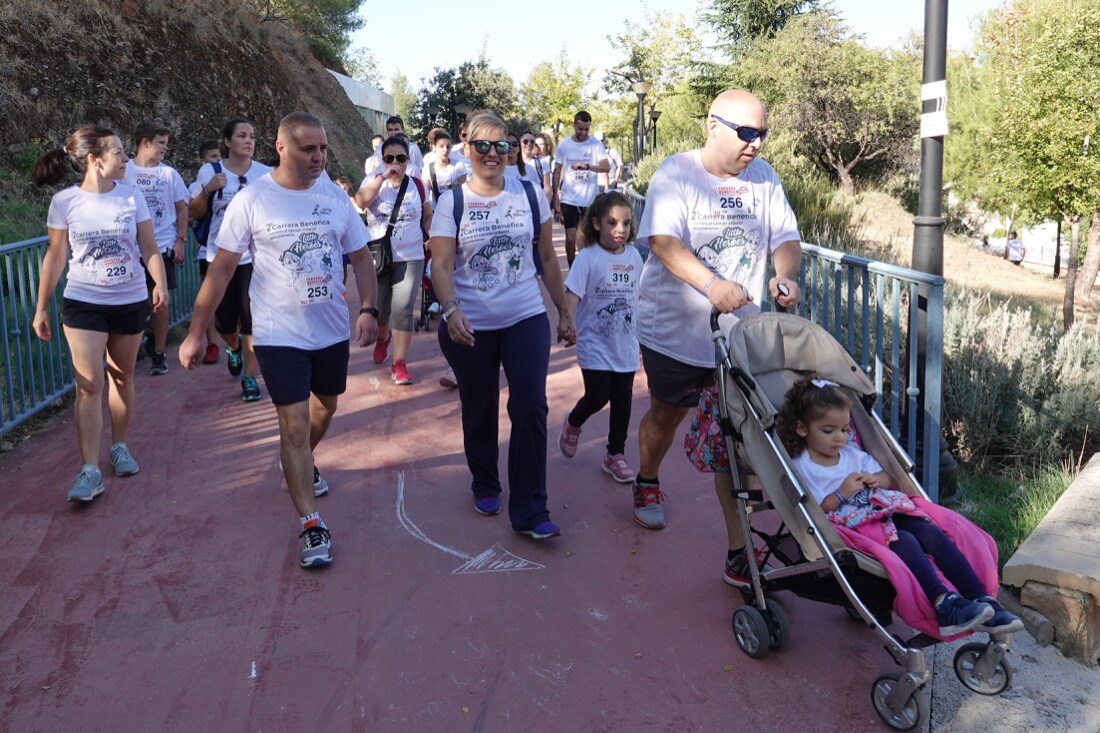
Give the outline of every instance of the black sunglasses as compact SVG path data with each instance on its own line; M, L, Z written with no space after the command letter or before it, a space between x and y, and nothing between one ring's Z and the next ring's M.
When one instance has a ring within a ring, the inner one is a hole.
M521 140L521 144L525 146L529 146L534 144L534 140L532 139L523 139L525 140Z
M502 141L474 140L467 143L473 145L475 151L481 155L487 155L491 148L495 148L498 154L505 155L509 153L513 146L513 144L507 141Z
M404 154L399 154L397 155L383 155L382 160L387 164L391 164L395 162L401 163L405 163L409 160L409 156Z
M735 124L711 113L711 117L726 126L734 130L740 140L746 143L751 143L759 139L763 142L768 133L767 129L760 130L755 128Z

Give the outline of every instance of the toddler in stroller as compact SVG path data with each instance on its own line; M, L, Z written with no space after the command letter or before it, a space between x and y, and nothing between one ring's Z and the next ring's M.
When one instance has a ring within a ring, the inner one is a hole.
M723 451L750 469L763 491L749 490L735 469L730 477L743 536L761 539L765 547L746 549L749 581L739 584L744 603L733 611L734 640L743 651L754 659L785 648L790 640L790 622L773 594L785 590L804 598L840 606L872 629L904 672L882 674L871 686L872 703L881 720L896 730L912 730L928 719L927 701L919 692L931 677L923 649L979 629L989 633L989 641L964 643L955 653L954 670L961 683L975 693L996 696L1010 687L1013 671L1007 660L1009 634L1022 624L993 600L998 588L996 546L991 537L959 514L931 502L914 475L915 465L871 408L878 399L875 387L843 347L820 326L786 313L762 313L739 320L725 337L713 314L711 321L717 368L717 418ZM905 638L890 630L895 614L917 633ZM941 580L924 555L927 551L946 580ZM713 429L698 437L713 445Z

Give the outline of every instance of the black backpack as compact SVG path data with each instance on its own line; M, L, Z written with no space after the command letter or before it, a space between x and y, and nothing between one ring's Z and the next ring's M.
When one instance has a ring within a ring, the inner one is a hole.
M213 193L208 193L208 204L207 213L202 217L192 222L190 226L193 234L196 240L199 244L204 246L207 244L212 220L212 202L215 196L222 199L222 190L220 189ZM211 163L215 175L222 173L222 167L220 162Z
M525 179L518 179L523 186L528 199L532 217L533 233L533 242L532 251L534 264L539 277L544 273L538 249L540 236L539 207L535 190L531 182ZM456 244L458 239L458 234L464 209L464 199L463 188L460 186L453 189L453 215L456 226Z

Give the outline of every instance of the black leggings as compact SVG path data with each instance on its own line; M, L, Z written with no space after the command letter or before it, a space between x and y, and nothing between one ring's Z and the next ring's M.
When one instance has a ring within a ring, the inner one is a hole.
M612 455L624 453L627 434L631 413L634 372L615 372L611 371L582 369L585 392L567 418L571 426L578 428L582 426L586 420L610 402L609 430L607 452Z
M899 534L899 540L890 544L889 548L898 555L912 572L933 605L939 596L948 592L925 555L930 555L942 573L956 588L963 597L973 600L987 595L987 590L976 575L970 563L952 541L941 529L931 522L919 517L895 514L892 518Z
M253 262L243 264L239 264L236 268L232 277L228 283L222 299L216 309L214 321L217 332L224 335L234 334L238 332L242 335L252 335L252 323L249 293L253 270Z

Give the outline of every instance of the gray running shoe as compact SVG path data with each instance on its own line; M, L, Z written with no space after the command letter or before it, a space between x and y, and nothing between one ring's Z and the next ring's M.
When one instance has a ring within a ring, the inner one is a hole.
M665 519L662 502L665 497L659 486L652 484L640 484L636 481L632 484L634 503L634 520L640 525L648 529L661 529L665 527Z
M85 465L72 483L72 487L67 496L67 501L82 501L87 502L91 501L105 490L101 472L98 468L90 465Z
M113 445L110 450L110 460L116 476L126 476L136 474L139 470L139 466L131 455L129 450L125 443L120 442Z
M159 351L154 351L152 357L152 362L150 370L150 374L154 376L167 374L169 369L165 352Z
M320 526L314 526L303 530L299 535L304 541L300 556L300 563L303 568L312 568L330 564L332 562L330 533L328 529Z
M314 478L313 485L313 489L315 497L320 497L326 495L329 490L329 486L324 478L320 475L318 470L315 465L313 474Z

